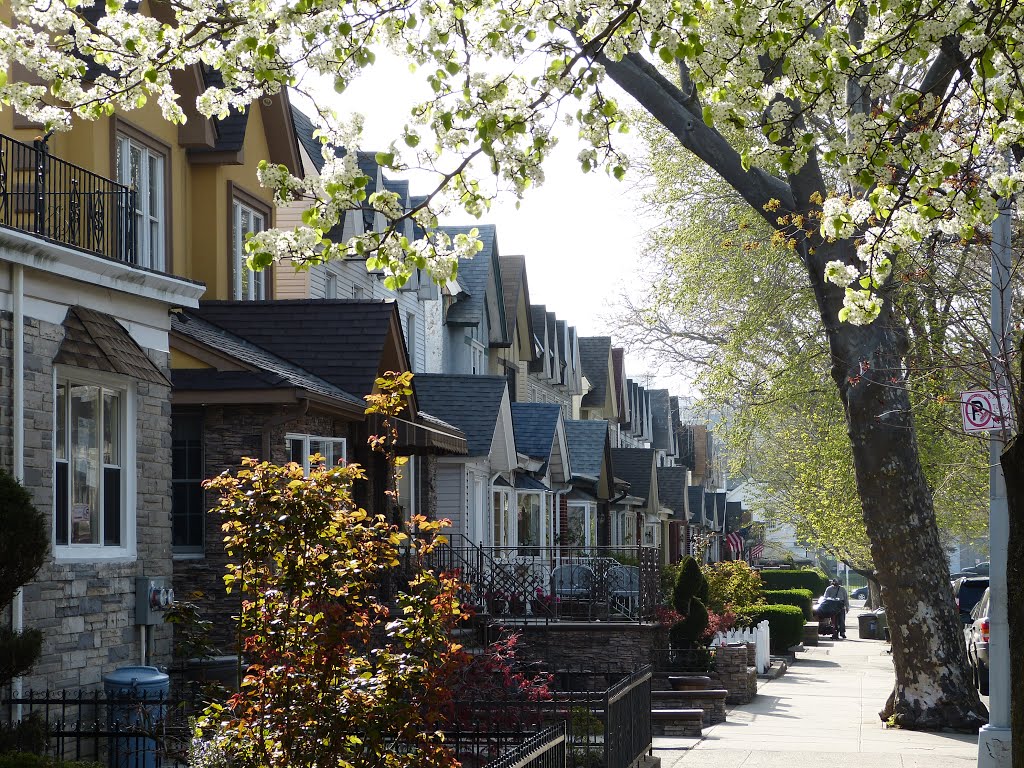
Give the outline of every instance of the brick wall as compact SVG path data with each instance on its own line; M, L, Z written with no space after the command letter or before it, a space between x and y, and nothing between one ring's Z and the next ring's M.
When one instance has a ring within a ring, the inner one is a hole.
M25 689L97 687L103 675L122 665L138 663L141 656L139 630L135 623L135 577L140 576L170 576L170 388L138 381L136 388L136 467L136 500L137 558L114 562L57 562L52 556L24 591L24 626L40 629L44 634L43 652L38 664L24 682ZM39 509L53 510L53 361L65 333L62 326L25 317L25 483ZM8 312L0 313L2 385L0 389L0 449L4 469L12 470L12 315ZM150 661L155 664L168 664L171 656L171 628L160 625L151 629ZM150 357L166 374L168 361L166 353L147 350ZM47 514L48 524L52 527L52 514Z

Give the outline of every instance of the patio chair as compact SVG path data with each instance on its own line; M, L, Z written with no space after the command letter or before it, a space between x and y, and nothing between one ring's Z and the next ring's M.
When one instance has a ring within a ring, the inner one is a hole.
M593 605L595 578L594 570L586 566L575 564L556 566L551 574L552 594L560 606L570 602L579 605L586 605L588 621L590 619Z
M635 566L615 565L609 569L606 576L607 595L609 611L614 607L617 611L631 619L636 618L639 608L640 580L640 569Z

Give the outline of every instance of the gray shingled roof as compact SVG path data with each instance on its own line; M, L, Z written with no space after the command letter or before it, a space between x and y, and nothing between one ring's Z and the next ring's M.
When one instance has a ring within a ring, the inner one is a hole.
M612 460L616 476L630 483L629 495L647 500L650 495L654 463L654 451L650 449L620 448L612 448Z
M292 122L298 141L309 156L318 173L322 171L325 161L322 153L323 145L320 140L313 136L316 126L308 116L292 104L291 109ZM339 157L342 150L338 147Z
M211 369L172 369L172 381L175 389L188 390L271 389L293 387L334 399L359 408L365 407L364 401L337 386L251 342L205 320L190 310L185 316L187 321L176 315L172 315L172 330L205 346L223 353L257 369L256 371L218 371Z
M446 323L462 325L477 325L482 322L485 314L487 288L495 268L496 256L496 227L492 225L480 225L476 227L468 226L444 226L437 228L452 238L459 234L469 234L473 228L479 229L478 236L484 248L469 259L459 260L457 279L460 286L466 291L466 295L460 295L454 304L449 308L445 318ZM492 323L499 323L498 318L492 318Z
M512 403L511 407L516 447L517 452L546 463L550 458L558 421L561 410L558 405L541 403Z
M566 420L565 431L572 470L575 475L599 478L605 461L605 449L608 439L608 422L604 420Z
M112 316L80 306L73 306L68 309L63 323L64 335L53 362L85 369L96 370L125 375L135 379L167 386L171 383L124 327Z
M202 302L199 309L190 311L211 323L271 352L359 398L372 392L392 324L397 322L396 307L393 302L311 299L271 301L222 301ZM405 345L399 333L397 343Z
M413 385L419 407L433 416L455 426L466 435L468 456L486 456L490 451L501 402L507 383L503 376L418 374L413 377Z
M604 405L607 396L609 359L611 347L611 338L606 336L584 337L579 338L580 350L580 362L583 374L588 380L591 386L591 391L582 398L582 405L586 407L600 407Z
M668 451L672 450L671 431L670 396L667 389L648 390L651 411L652 431L652 447Z
M528 289L526 289L525 256L513 255L515 256L498 256L502 279L502 288L508 337L510 340L514 338L518 316L518 307L521 291L527 290L526 300L528 304ZM532 321L529 329L521 329L521 333L528 336L532 331ZM532 350L532 337L529 344Z
M680 520L686 520L686 504L687 470L683 467L661 467L657 469L659 497L661 504L671 510L675 519Z

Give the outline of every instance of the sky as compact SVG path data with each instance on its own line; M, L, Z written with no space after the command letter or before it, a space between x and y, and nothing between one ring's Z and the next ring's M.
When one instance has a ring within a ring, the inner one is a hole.
M515 196L510 193L498 199L479 221L459 210L440 222L446 224L490 223L496 225L499 248L503 255L525 255L531 303L547 305L547 309L577 328L579 336L610 335L609 322L614 305L625 291L639 292L638 266L648 225L639 214L640 194L635 173L629 172L623 181L617 181L601 170L583 175L576 158L580 148L572 129L564 128L558 144L545 166L545 184L529 189L517 208ZM410 73L406 63L380 53L371 71L350 84L343 94L338 95L329 87L316 89L339 113L358 112L365 116L361 150L384 150L408 120L409 107L429 91L422 78ZM637 352L627 355L627 376L650 388L668 387L674 394L692 394L687 378L662 371L656 376L656 367ZM632 154L639 151L640 139L632 134L622 137L622 147ZM429 191L429 178L418 185L415 175L408 175L413 193ZM299 98L295 100L300 108L310 106Z

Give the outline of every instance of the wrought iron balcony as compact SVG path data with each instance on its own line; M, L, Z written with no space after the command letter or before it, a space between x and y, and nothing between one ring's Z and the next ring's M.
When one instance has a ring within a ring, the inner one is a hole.
M31 146L0 134L0 227L30 233L40 238L138 267L135 229L136 191L49 154L45 140L36 140Z

